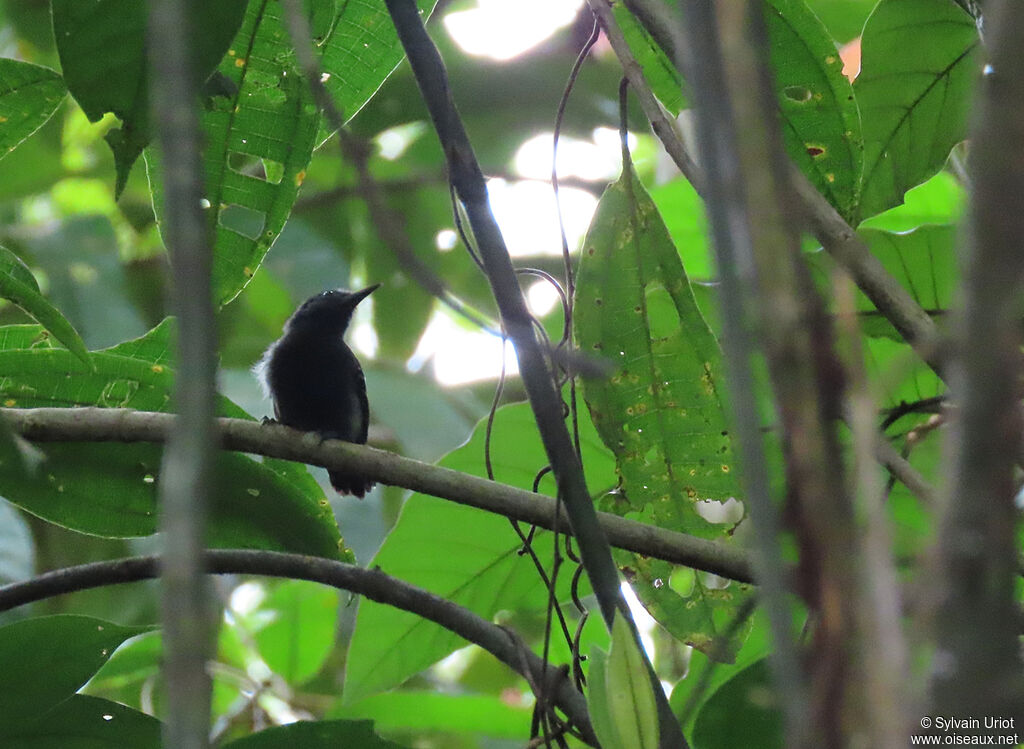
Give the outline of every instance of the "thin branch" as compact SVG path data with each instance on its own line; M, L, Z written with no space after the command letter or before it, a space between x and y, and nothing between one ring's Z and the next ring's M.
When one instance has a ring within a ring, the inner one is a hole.
M246 550L209 550L196 560L205 573L257 575L312 581L354 593L375 601L407 611L437 624L486 650L533 684L547 684L547 692L580 732L588 745L597 746L584 699L562 670L550 668L511 630L485 620L461 606L382 572L326 559L277 552ZM154 555L94 563L52 571L28 581L0 587L0 612L32 602L75 591L154 578L159 574L159 560Z
M202 135L199 120L199 76L194 67L192 17L184 0L153 0L149 5L148 57L151 70L152 112L159 146L164 198L163 236L171 259L173 305L179 321L177 344L181 366L175 384L175 405L181 415L169 439L160 480L162 548L162 611L165 652L163 665L167 686L168 718L164 726L164 744L181 749L207 748L210 717L211 682L205 664L213 654L216 628L210 598L199 557L205 545L207 507L214 449L216 354L216 326L212 303L212 253L210 225L202 208L204 172L201 154Z
M898 480L915 496L928 506L933 506L937 497L937 493L935 489L892 445L883 435L877 434L873 452L876 460L887 469L891 476Z
M299 432L282 425L220 417L216 422L221 448L310 464L338 470L354 470L379 482L446 499L549 529L560 528L564 533L568 522L563 510L560 520L556 519L554 499L492 481L365 446L333 440L322 441L316 434ZM87 407L82 408L0 409L0 414L16 433L34 442L164 442L175 418L173 414ZM707 540L633 521L610 513L598 513L598 519L615 546L744 582L753 582L753 574L745 553Z

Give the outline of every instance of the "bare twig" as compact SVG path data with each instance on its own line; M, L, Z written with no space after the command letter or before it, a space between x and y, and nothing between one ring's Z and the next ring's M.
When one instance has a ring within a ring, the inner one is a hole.
M377 570L371 570L331 560L277 552L245 550L208 550L196 560L204 573L258 575L312 581L361 595L371 600L405 610L438 624L486 650L533 684L544 683L555 703L570 719L589 745L597 746L583 697L564 674L556 680L557 670L550 668L511 630L485 620L463 607ZM31 602L74 591L153 578L159 574L159 561L156 556L126 558L89 564L53 571L27 581L0 587L0 612Z

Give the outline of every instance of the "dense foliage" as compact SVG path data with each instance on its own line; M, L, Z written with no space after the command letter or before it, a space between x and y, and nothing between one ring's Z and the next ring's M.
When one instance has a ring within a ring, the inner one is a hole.
M7 408L92 406L172 411L175 324L167 304L160 155L151 142L143 2L6 0L0 8L0 297L0 404ZM194 54L205 83L202 110L207 207L215 231L213 280L218 311L221 415L257 420L271 410L248 371L299 302L322 289L382 282L358 325L372 411L371 442L411 457L486 477L484 442L495 377L441 387L421 351L445 329L466 334L470 325L431 295L382 240L367 210L354 163L343 158L297 66L278 1L200 3ZM745 550L751 537L724 384L715 268L701 198L661 151L640 110L630 103L633 173L564 175L563 202L597 203L588 233L570 248L577 267L573 329L579 348L612 361L612 375L583 383L577 425L587 483L600 509ZM793 162L861 236L886 269L941 326L955 300L969 102L980 65L976 20L954 0L768 0L765 11L783 140ZM476 647L411 613L355 600L313 583L222 578L217 585L224 611L214 666L214 734L219 746L499 747L524 745L530 734L531 686ZM541 652L549 594L505 517L385 486L360 503L325 492L325 473L296 464L223 451L218 457L209 546L288 551L375 566L516 630ZM0 744L7 746L158 746L162 701L155 587L139 584L81 592L2 614L0 633ZM444 160L383 2L312 0L307 5L324 83L348 121L347 131L369 149L368 165L418 260L482 318L498 319L487 283L456 237ZM694 747L782 746L783 721L769 694L769 628L762 610L746 618L755 587L622 550L615 560L657 625L648 630L655 664ZM156 550L159 445L55 442L28 449L4 429L0 452L0 584L26 580L41 571ZM454 44L442 21L468 3L442 3L428 26L447 63L454 97L494 191L533 190L544 180L524 170L520 146L550 132L566 78L592 23L586 10L548 41L507 63L468 55ZM855 300L869 386L886 440L928 481L939 481L945 385L863 293ZM517 379L512 376L489 436L494 479L529 491L547 460ZM617 128L620 64L599 42L571 92L561 136L597 147ZM935 531L935 510L894 477L886 488L888 527L899 572L913 582ZM681 77L637 20L620 6L616 16L657 98L685 127L690 123ZM556 232L514 261L562 276L561 248ZM832 311L835 262L808 238L805 256ZM609 647L611 637L595 615L581 627L579 653ZM785 493L781 440L768 434L769 462L780 498ZM859 38L860 73L844 71L839 48ZM555 590L575 628L569 572L561 572ZM552 568L550 533L535 537L536 563ZM564 637L555 636L548 657L557 664L573 659ZM563 333L558 305L541 318L553 341ZM768 390L761 393L766 428L775 424ZM511 234L531 217L502 219ZM554 481L545 476L538 491L554 494Z

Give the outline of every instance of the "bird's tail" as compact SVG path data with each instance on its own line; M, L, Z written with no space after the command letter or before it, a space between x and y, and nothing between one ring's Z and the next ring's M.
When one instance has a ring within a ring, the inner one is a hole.
M329 476L330 482L333 488L340 494L345 495L349 494L361 499L374 486L374 482L366 477L337 471L330 471Z

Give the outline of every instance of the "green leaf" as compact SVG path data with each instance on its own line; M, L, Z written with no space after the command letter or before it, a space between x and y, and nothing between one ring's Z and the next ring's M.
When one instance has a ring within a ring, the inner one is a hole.
M349 0L338 4L340 8L332 24L316 42L321 51L321 67L328 76L326 84L337 105L346 118L354 116L377 90L402 59L404 55L393 24L384 4L373 0ZM436 4L436 0L416 0L421 16L426 19Z
M980 43L973 18L951 0L881 0L868 20L862 37L862 68L854 86L861 115L864 143L864 170L858 216L863 220L902 202L905 192L935 174L945 163L953 146L966 137L966 123L972 85L978 72L975 51Z
M596 646L591 649L589 658L587 700L588 711L594 731L603 749L624 749L615 723L610 713L607 680L607 672L608 654Z
M875 228L897 233L911 231L925 224L954 224L958 222L967 207L967 194L963 186L948 172L939 172L926 182L908 191L902 204L865 221L860 225L860 229Z
M808 0L808 5L830 31L832 37L842 44L859 36L866 19L878 0Z
M49 303L41 294L35 279L31 272L18 257L0 245L0 296L11 301L37 320L86 365L90 365L89 356L84 343L74 328L55 306Z
M685 732L689 732L701 706L713 695L715 690L744 669L769 655L772 649L772 637L768 620L761 606L755 609L750 618L749 634L733 665L715 662L700 652L693 653L686 675L674 686L670 698L670 705L676 715L682 719L684 712L689 715L689 724L683 726ZM805 617L794 614L797 620ZM691 700L697 703L691 707Z
M406 501L399 520L371 564L393 575L464 606L488 620L501 610L544 610L548 596L529 557L519 553L522 543L504 517L416 493ZM350 704L368 695L394 687L466 644L460 637L410 613L364 600L360 605L346 665L345 701ZM519 404L498 409L492 439L492 461L497 480L529 490L537 472L548 464L529 405ZM585 412L580 412L580 429L588 484L596 490L613 487L615 480L611 458L599 441ZM440 461L442 466L480 476L486 475L483 463L485 421L480 422L470 441ZM551 568L551 534L537 533L533 546L542 563ZM551 495L554 487L550 476L541 482L541 492ZM559 596L564 595L568 581L563 575L559 583Z
M511 705L500 697L487 695L453 694L431 691L401 691L389 692L369 697L349 706L337 706L329 711L328 716L332 718L359 719L372 719L380 730L391 732L442 732L466 735L486 736L516 740L528 734L532 711L526 707Z
M614 3L612 9L617 22L629 47L643 71L644 77L657 97L673 116L677 116L684 105L681 77L670 59L623 3Z
M859 114L850 82L842 73L842 63L834 43L821 23L802 0L773 0L766 6L766 20L771 46L771 63L775 79L785 145L788 153L801 170L838 211L847 219L851 218L855 209L862 166L863 143L861 139Z
M124 189L131 167L150 139L148 84L149 63L145 51L148 5L134 0L94 0L86 4L75 0L52 0L52 9L55 40L68 88L92 123L99 121L106 112L113 112L122 122L122 129L110 131L106 137L114 156L117 169L117 195ZM241 21L247 0L229 0L225 2L191 2L189 14L192 21L189 34L193 64L200 80L207 78L224 54Z
M874 229L861 229L860 235L891 276L900 283L926 312L941 324L947 319L959 280L958 260L956 256L957 228L949 225L921 226L913 231L898 234ZM856 306L862 331L870 337L887 337L903 343L903 338L865 295L858 290L856 297ZM825 253L819 252L809 256L810 263L816 270L821 283L828 283L833 262Z
M0 493L11 502L44 519L81 532L110 537L144 536L156 532L156 487L161 465L161 446L149 444L83 443L52 443L44 446L45 460L34 474L22 476L0 471ZM174 374L167 362L171 326L164 323L142 339L91 354L95 369L89 372L66 350L47 347L45 332L35 326L0 327L0 401L8 407L77 406L119 407L159 411L169 410ZM321 491L311 492L309 483L296 481L294 472L305 470L294 464L256 461L238 453L220 452L215 456L213 499L209 541L215 547L264 548L338 558L344 554L332 512ZM246 419L247 414L223 397L218 406L221 415Z
M161 666L163 659L162 630L155 630L134 638L120 647L89 681L80 693L116 701L135 708L141 708L143 694L162 679ZM157 688L154 695L159 697L163 689ZM221 628L222 634L227 628Z
M953 303L959 278L958 260L956 255L957 228L952 226L923 226L915 231L897 234L875 230L862 230L861 235L889 273L906 288L922 308L940 323L945 321ZM866 298L859 292L857 306L868 317L861 325L868 335L886 334L898 340L902 339Z
M740 672L716 691L704 705L696 719L692 736L692 746L696 749L731 749L742 746L755 746L761 749L780 749L785 746L781 711L777 703L779 693L772 683L767 659L763 659Z
M101 348L144 333L148 328L130 297L131 291L125 263L118 257L116 232L108 217L99 215L83 215L43 225L25 241L26 257L31 257L33 267L38 268L48 280L47 297L73 324L90 349Z
M161 749L161 723L154 717L112 701L79 694L75 694L49 711L34 725L23 727L4 739L6 749L122 749L127 746L133 749Z
M622 615L616 611L612 629L612 644L605 666L605 697L608 708L608 716L624 746L640 749L657 749L659 737L659 727L656 703L651 680L637 641Z
M585 241L577 288L574 322L581 350L609 357L615 369L609 379L584 382L584 397L603 441L615 455L622 489L601 500L601 509L675 530L727 542L743 513L735 499L742 496L737 480L728 427L718 389L722 365L719 347L698 309L678 255L656 209L639 182L622 179L610 186L602 197ZM732 611L749 591L735 583L723 588L698 574L688 591L668 584L675 570L671 564L619 551L616 559L649 612L676 637L709 653L719 630L711 616L716 609ZM738 511L729 521L710 522L702 514L711 510ZM731 655L738 645L734 641L725 650Z
M217 95L209 96L201 119L206 145L204 153L205 195L209 202L208 217L215 236L212 278L215 301L226 305L245 287L285 224L311 158L320 117L308 87L295 68L294 53L281 18L281 4L267 0L251 0L240 28L216 72L222 84ZM159 155L152 147L145 152L159 222L163 222L162 168Z
M91 617L60 615L27 619L0 628L0 693L5 696L0 702L0 737L32 722L72 696L107 660L111 654L124 640L152 629L152 627L126 627Z
M392 252L378 250L367 255L367 279L388 279L373 296L373 319L378 341L378 357L385 360L406 361L415 351L420 339L430 320L435 300L416 280L402 273Z
M260 732L225 744L222 749L293 749L298 746L307 749L338 749L338 747L359 747L359 749L404 749L401 745L382 738L374 732L372 721L337 721L305 721L267 729Z
M16 60L0 59L0 158L11 152L50 118L67 93L61 75L47 68Z
M302 684L317 674L333 649L338 617L339 596L336 590L315 583L293 580L278 585L261 608L275 618L256 634L256 642L260 655L270 668L292 685Z

